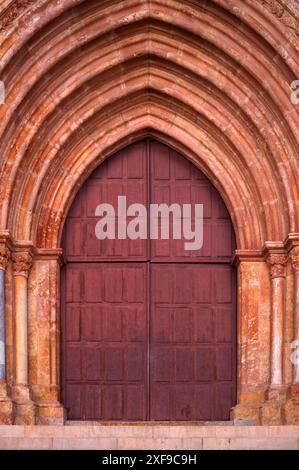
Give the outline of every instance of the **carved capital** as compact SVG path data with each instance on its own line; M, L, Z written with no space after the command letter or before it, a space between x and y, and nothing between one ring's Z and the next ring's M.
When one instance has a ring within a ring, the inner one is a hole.
M270 271L270 275L271 279L281 277L285 277L286 275L286 271L287 257L285 254L277 253L270 253L267 259L267 261Z
M0 244L0 269L5 271L7 267L8 262L10 257L10 252L8 248L4 244Z
M25 9L31 5L33 5L36 0L14 0L5 10L3 14L0 17L0 29L3 29L9 26Z
M299 246L295 246L290 253L290 259L292 267L294 270L295 271L299 270Z
M262 5L263 5L274 15L288 28L293 30L298 37L299 33L299 28L298 15L296 12L296 7L292 4L297 2L286 1L284 0L259 0Z
M12 254L13 268L14 275L22 275L27 277L29 274L33 261L32 255L29 251L25 251L23 252L16 252Z

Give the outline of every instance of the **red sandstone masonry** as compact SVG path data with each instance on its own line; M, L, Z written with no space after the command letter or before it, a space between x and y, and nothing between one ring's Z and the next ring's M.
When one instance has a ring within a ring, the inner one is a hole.
M94 168L106 158L133 141L146 137L156 138L176 149L200 168L218 189L229 209L236 232L238 248L238 405L232 412L233 419L267 423L299 423L298 389L292 387L293 373L288 343L294 338L294 278L290 260L299 241L299 112L290 102L290 84L299 74L298 18L286 0L243 1L239 0L206 2L200 7L175 0L125 0L121 3L37 0L13 3L4 11L0 6L0 53L3 70L0 77L6 84L6 104L0 107L0 226L1 244L12 251L25 245L34 251L34 265L28 281L28 356L30 392L36 405L35 416L20 416L11 402L11 390L16 374L14 367L17 346L13 332L14 311L11 302L15 281L10 262L6 270L7 368L8 396L0 397L0 422L24 421L48 424L63 423L64 411L59 402L59 358L55 356L60 342L59 305L60 237L64 219L74 196ZM271 307L277 305L277 299L271 299L270 275L262 252L265 242L272 242L274 251L281 248L288 257L284 284L288 307L280 312L284 318L283 377L282 390L268 390L272 371L270 333L273 322ZM231 445L226 429L213 432L211 428L204 431L203 445ZM285 437L284 445L296 445L290 433ZM153 433L157 439L164 439L163 432L159 426ZM181 428L176 439L188 439ZM238 429L234 438L243 439L242 430ZM41 445L52 445L46 435ZM205 441L205 437L221 441Z

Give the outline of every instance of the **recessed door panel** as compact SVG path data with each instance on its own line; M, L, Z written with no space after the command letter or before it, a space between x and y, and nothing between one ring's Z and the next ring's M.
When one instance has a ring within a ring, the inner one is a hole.
M64 303L63 326L63 398L70 419L95 419L144 420L148 417L146 405L148 386L147 361L148 355L148 343L147 339L148 323L147 290L147 264L123 263L70 263L64 267L62 279L62 289L67 290L67 280L72 272L71 278L80 278L82 287L80 300L70 298ZM128 284L127 279L134 279L134 289ZM91 278L96 273L96 281L92 289ZM134 408L130 401L134 396Z
M166 408L163 412L164 419L173 420L189 420L228 419L230 407L234 405L235 393L235 342L234 327L235 323L234 294L227 296L226 285L234 286L234 274L231 268L224 265L209 265L209 280L207 284L204 276L206 267L193 264L170 263L164 264L157 263L151 266L151 324L150 355L151 418L155 420L162 419L156 401L164 401L166 395L173 398L167 402L167 418L165 418ZM161 296L160 278L170 279L173 289L165 296ZM216 401L210 397L216 397L218 390L225 390L225 408L216 407ZM188 304L186 301L185 292L188 292ZM217 290L224 293L217 296ZM181 291L181 286L189 285ZM207 403L208 409L201 403Z

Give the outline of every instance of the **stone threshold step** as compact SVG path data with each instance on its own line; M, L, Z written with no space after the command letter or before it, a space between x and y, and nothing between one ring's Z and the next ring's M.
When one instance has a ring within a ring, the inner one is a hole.
M33 437L26 436L22 437L6 437L0 436L0 450L105 450L109 451L116 450L204 450L299 450L299 437L262 437L264 438L250 437L190 437L186 438L172 437L157 438L149 437L71 437L66 436L62 437L39 436Z
M0 439L9 438L38 438L61 439L139 439L150 439L153 441L160 439L181 439L185 440L200 439L245 439L249 440L254 439L299 439L299 426L244 426L210 425L208 426L196 424L181 425L167 424L150 424L144 425L127 423L106 425L102 423L90 424L78 424L74 423L71 425L51 426L42 426L0 425Z
M90 421L86 420L84 421L70 420L65 423L66 426L88 426L92 425L103 426L154 426L158 425L165 426L232 426L236 424L241 425L249 425L249 422L244 420L237 423L233 421L94 421Z

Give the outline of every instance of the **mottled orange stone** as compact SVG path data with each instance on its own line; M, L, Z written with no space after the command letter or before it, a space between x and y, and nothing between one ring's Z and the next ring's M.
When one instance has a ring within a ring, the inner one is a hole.
M59 279L61 258L60 239L65 218L74 196L95 167L115 152L136 140L151 137L171 146L195 164L209 177L224 199L232 218L237 239L238 301L238 405L231 411L234 419L266 424L286 423L299 424L297 381L290 358L290 342L296 338L299 319L298 297L292 258L299 244L299 107L292 104L290 97L290 82L299 77L298 8L286 0L182 2L178 0L132 0L97 2L74 0L13 0L0 6L0 39L1 77L6 87L5 105L0 105L0 240L12 254L30 245L34 262L26 283L17 279L16 269L11 260L6 268L6 378L0 396L0 422L27 424L62 424L65 415L60 400L60 346ZM21 311L27 313L27 355L23 357L18 338L22 331L14 322ZM286 256L283 281L278 255ZM16 382L21 375L25 384ZM23 306L18 297L21 289Z

